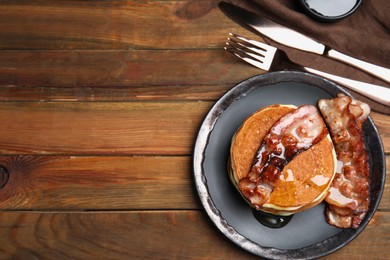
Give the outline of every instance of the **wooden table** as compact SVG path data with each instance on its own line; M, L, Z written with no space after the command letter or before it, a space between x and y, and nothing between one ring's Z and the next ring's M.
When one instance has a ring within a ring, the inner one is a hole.
M192 155L197 132L204 117L216 100L239 81L263 72L248 66L226 54L222 48L227 33L232 31L249 36L248 32L224 16L217 8L218 0L166 1L21 1L0 1L0 166L9 173L9 180L0 191L0 258L29 259L69 259L190 258L248 259L254 256L231 243L211 224L198 199L193 180ZM352 243L328 257L330 259L388 259L390 251L390 188L388 180L378 212L365 230ZM380 132L386 152L390 152L390 116L373 112L372 116Z

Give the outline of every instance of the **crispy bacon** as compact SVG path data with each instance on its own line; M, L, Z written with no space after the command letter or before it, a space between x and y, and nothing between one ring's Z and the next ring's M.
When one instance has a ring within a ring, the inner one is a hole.
M369 188L370 180L370 176L367 153L365 149L362 129L362 125L370 113L370 109L368 105L341 94L333 99L322 99L318 103L321 112L330 131L333 142L334 143L338 161L338 168L330 189L325 200L328 204L326 212L326 216L328 223L341 228L357 228L363 219L369 207L370 199Z
M242 193L251 203L254 207L261 207L268 199L285 165L295 157L300 152L306 150L323 139L328 133L324 122L321 116L315 107L310 105L304 105L282 117L270 130L264 139L262 144L256 154L256 157L250 173L240 181L238 186Z

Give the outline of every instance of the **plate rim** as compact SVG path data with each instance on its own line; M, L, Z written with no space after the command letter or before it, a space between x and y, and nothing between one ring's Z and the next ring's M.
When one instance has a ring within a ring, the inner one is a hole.
M340 92L352 97L352 95L338 85L326 79L309 73L296 71L278 71L276 72L269 72L251 77L240 82L234 86L217 100L205 117L199 129L194 148L193 167L196 189L202 205L208 216L216 227L229 239L242 248L256 255L272 259L278 259L285 257L297 259L318 258L333 253L348 244L362 232L372 218L378 207L384 190L386 166L384 162L385 157L383 144L378 131L370 116L367 120L374 130L379 142L380 152L382 165L381 170L381 179L380 188L375 203L371 206L372 210L357 229L345 229L337 234L322 241L303 247L295 249L285 249L263 246L247 238L235 230L222 216L212 199L208 190L207 181L203 168L203 164L205 159L205 153L210 136L219 118L222 114L235 100L239 100L258 88L264 87L264 85L253 86L253 82L260 81L270 81L265 86L287 81L305 82L301 79L309 78L315 82L323 82L318 85L308 84L321 89L333 96L335 96L334 92ZM343 242L329 249L324 250L324 244L335 244L335 240L343 239ZM307 252L313 252L317 253L308 255Z

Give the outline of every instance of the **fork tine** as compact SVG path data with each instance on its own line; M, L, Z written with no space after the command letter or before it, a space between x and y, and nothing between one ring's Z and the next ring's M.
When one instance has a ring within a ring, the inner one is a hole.
M267 51L276 50L276 48L267 44L257 41L246 38L242 36L237 35L232 33L229 33L230 36L234 38L238 39L243 42L248 43L262 50Z
M247 46L240 44L237 43L237 45L232 45L228 42L226 42L226 45L236 49L243 53L244 53L252 58L261 62L263 62L264 58L266 53L265 52L261 53L254 48L251 48ZM251 52L252 51L254 52Z
M259 60L251 56L256 54L251 54L246 52L239 48L232 47L231 45L227 43L227 46L224 47L225 51L226 50L240 59L241 59L250 64L260 69L267 70L269 70L268 69L261 60Z
M243 42L247 44L246 45L236 39L240 39L238 38L234 38L228 37L227 39L237 45L241 47L249 50L253 52L254 53L258 54L263 57L265 57L267 50L263 48L259 48L259 47L252 44L250 42L245 41ZM249 46L248 44L249 43Z
M248 39L244 37L231 33L229 33L230 37L228 37L228 43L227 41L225 49L239 58L256 67L267 71L271 68L273 61L277 48L257 41Z

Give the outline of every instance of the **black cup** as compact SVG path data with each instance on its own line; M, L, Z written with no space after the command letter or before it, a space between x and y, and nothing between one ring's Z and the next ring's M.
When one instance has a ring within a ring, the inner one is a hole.
M299 0L299 2L303 8L310 16L319 21L324 22L334 22L344 18L352 14L359 7L363 0Z

